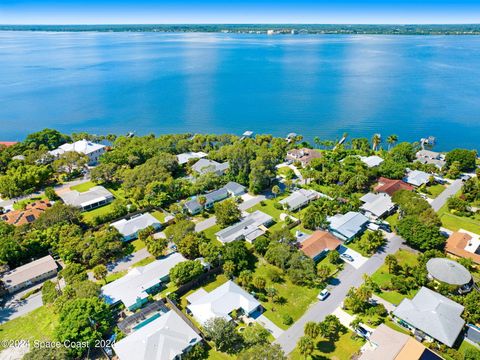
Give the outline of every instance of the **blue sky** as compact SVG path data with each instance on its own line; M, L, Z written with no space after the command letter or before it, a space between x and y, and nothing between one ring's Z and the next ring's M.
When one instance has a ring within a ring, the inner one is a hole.
M386 1L304 0L266 0L262 1L246 0L226 0L222 1L208 0L168 0L164 1L142 0L8 0L0 0L0 24L93 24L214 23L332 23L383 24L394 23L398 24L453 23L480 23L480 0L421 0Z

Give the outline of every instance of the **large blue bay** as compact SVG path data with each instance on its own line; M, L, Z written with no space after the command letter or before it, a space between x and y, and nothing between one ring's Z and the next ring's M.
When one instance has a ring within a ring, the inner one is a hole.
M334 139L346 132L355 137L364 136L397 134L401 140L414 141L433 134L438 140L437 149L446 150L456 147L479 148L480 138L480 36L368 36L316 35L280 36L189 33L185 34L147 33L93 33L0 32L0 140L22 140L28 133L47 127L56 128L67 133L85 131L101 134L135 131L139 134L192 132L241 134L246 130L283 136L294 131L310 140L316 137Z

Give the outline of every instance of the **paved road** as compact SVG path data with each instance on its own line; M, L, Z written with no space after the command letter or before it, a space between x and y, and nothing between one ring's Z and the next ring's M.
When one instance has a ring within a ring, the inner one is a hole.
M244 211L254 206L260 202L261 201L266 199L266 195L258 195L254 197L245 201L238 206L241 211ZM215 225L216 223L216 218L217 217L213 216L200 222L195 225L195 230L196 232L200 232L205 230Z
M459 179L457 179L452 183L438 196L432 201L430 205L431 205L434 210L434 211L438 212L443 205L447 202L448 198L454 195L459 191L460 191L463 185L463 181Z
M349 265L345 266L344 270L340 272L336 280L336 284L331 290L331 295L324 301L319 301L313 304L301 318L297 321L276 340L287 354L294 350L299 338L303 335L305 323L309 321L322 321L328 315L335 311L335 309L341 305L348 291L352 287L359 287L363 282L363 274L372 275L384 262L385 257L389 254L395 253L401 246L403 239L396 235L389 234L387 237L389 238L388 242L384 249L370 258L362 267L356 269Z
M107 269L109 273L119 272L125 270L126 270L134 264L152 255L145 249L147 248L143 248L121 259L111 263L107 265Z

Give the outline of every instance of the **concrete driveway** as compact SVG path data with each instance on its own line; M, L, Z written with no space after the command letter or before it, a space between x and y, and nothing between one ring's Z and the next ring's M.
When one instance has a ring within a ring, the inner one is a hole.
M277 339L284 331L281 329L270 320L263 314L254 320L257 322L270 332L275 339Z
M430 203L431 207L433 208L435 212L438 212L443 205L447 202L448 198L455 195L458 191L460 191L463 185L463 181L459 179L458 179L454 181L439 195Z
M28 292L43 285L39 284L38 286L32 287L13 295L8 297L4 305L0 309L0 324L4 323L11 320L24 315L42 306L43 304L42 300L41 291L28 297L27 299L23 300L20 298Z
M353 261L350 261L342 259L344 262L352 266L356 269L358 269L364 265L368 260L369 259L363 256L359 253L345 246L341 245L337 251L341 254L345 254L350 255L353 259Z

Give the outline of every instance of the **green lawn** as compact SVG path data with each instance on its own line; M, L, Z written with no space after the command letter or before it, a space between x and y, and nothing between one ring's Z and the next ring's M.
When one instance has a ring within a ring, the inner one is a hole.
M82 213L85 221L88 222L92 221L94 218L98 216L107 214L113 211L113 206L111 203L109 204L101 207Z
M355 238L345 246L349 248L350 248L359 253L363 256L365 257L369 257L372 255L367 253L364 250L360 249L359 244L360 240L365 238L370 230L368 230L364 232L361 237L357 237Z
M365 342L364 340L354 336L354 332L348 331L346 333L341 335L338 341L333 343L322 339L317 342L315 350L311 359L320 360L325 360L329 359L334 360L350 360L353 354L359 351ZM306 358L296 349L288 356L292 360L303 360Z
M231 360L236 359L236 356L235 355L231 355L221 352L218 351L212 348L210 348L208 352L208 356L207 359L212 360Z
M132 265L132 267L138 267L147 265L155 261L155 257L151 256L148 257L137 262Z
M389 216L385 219L390 225L393 231L395 228L398 223L399 218L399 214L397 212Z
M48 198L43 194L44 195L34 197L27 199L19 201L13 204L13 209L16 210L20 210L25 209L26 206L30 204L34 203L38 201L44 200L48 200Z
M402 333L408 335L410 335L413 334L406 329L400 326L389 318L387 318L384 323L387 326L394 330Z
M202 287L206 290L205 291L209 292L215 289L229 280L228 279L224 274L219 274L211 281L204 284L204 285L197 288L191 290L181 297L180 302L182 309L185 309L187 305L186 297L188 297L188 296Z
M445 185L439 184L434 184L436 185L428 186L426 189L426 194L428 197L433 199L440 195L445 189L446 188Z
M453 214L451 214L446 203L437 213L440 218L443 227L455 231L462 229L478 233L480 228L480 215L478 213L471 217L461 217ZM454 196L458 196L462 193L460 191Z
M146 245L144 241L137 239L129 243L133 246L133 252L139 251L140 250L146 247Z
M315 302L320 289L316 288L310 288L293 284L285 274L283 283L272 283L268 276L268 270L273 269L280 270L274 266L267 263L262 259L260 259L255 270L254 275L264 277L267 283L265 287L273 287L278 291L278 295L285 298L286 300L285 304L276 304L271 301L261 301L262 306L266 309L264 315L282 329L288 329L288 325L283 324L283 316L290 315L293 319L295 321L299 319L313 302Z
M209 239L213 241L218 241L215 234L216 233L221 230L221 229L220 225L217 224L203 231L204 235Z
M54 312L52 306L47 305L39 308L23 316L19 317L0 325L0 340L38 340L51 341L54 337L54 329L58 321L58 316Z
M401 294L396 291L383 291L377 295L393 304L397 305L405 298L413 298L418 290L414 290L409 292L408 294ZM384 263L372 276L373 281L375 281L381 288L389 284L393 275L389 273L388 267ZM407 264L414 267L417 263L417 255L411 252L404 250L400 249L397 253L394 254L398 260L398 264L403 266L403 265Z
M295 172L289 167L288 166L284 166L277 169L277 173L282 176L286 178L290 177L292 179L296 178Z
M93 187L97 185L91 181L89 181L87 182L76 185L70 187L70 190L75 190L79 192L83 192L87 191Z
M105 278L105 283L107 283L107 284L116 280L122 277L127 274L128 271L127 270L123 270L123 271L118 272L107 275L106 280Z
M159 221L163 224L165 220L166 215L161 211L159 211L157 210L150 214L153 216Z
M276 222L280 222L280 214L282 213L286 213L286 211L282 209L278 209L274 207L274 204L285 197L286 196L277 196L277 198L275 199L268 199L263 201L263 206L261 202L246 211L250 213L259 210L273 217Z

